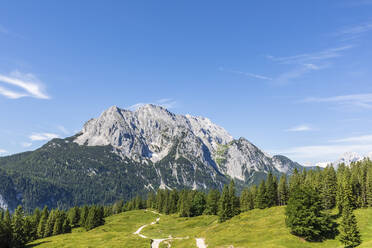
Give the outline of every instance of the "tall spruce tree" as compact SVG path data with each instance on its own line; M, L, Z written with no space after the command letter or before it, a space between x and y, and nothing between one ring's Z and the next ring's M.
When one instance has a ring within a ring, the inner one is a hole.
M302 237L306 240L311 241L317 240L321 240L334 234L334 228L335 224L331 220L330 216L322 212L322 203L318 193L313 189L309 186L306 185L301 187L293 188L293 190L290 194L289 200L286 209L286 225L289 227L292 234Z
M250 189L246 187L247 188L244 188L241 194L240 199L240 206L241 212L245 212L251 209L251 194Z
M264 180L262 180L258 188L255 199L255 208L263 209L267 207L268 206L267 203L266 185Z
M357 225L357 221L355 215L354 216L352 207L347 204L346 203L343 207L342 213L342 217L340 225L340 233L339 238L341 242L346 246L344 247L350 248L358 246L361 242L361 238L359 230Z
M278 187L278 204L281 206L286 205L289 197L289 192L287 180L287 176L284 174L282 174L280 178L279 184Z
M224 185L223 189L222 194L219 201L219 206L218 210L219 222L223 222L229 219L231 215L230 201L229 192L229 187L226 185Z
M229 199L230 203L229 206L230 210L230 214L229 218L231 218L234 216L239 214L240 212L240 202L239 197L236 196L236 193L235 184L234 180L231 180L229 186Z
M24 211L22 207L23 206L18 206L15 211L12 217L12 236L11 247L16 248L23 248L27 241L25 232L24 228L25 222L25 218Z
M213 189L208 192L206 203L206 207L204 213L204 214L209 215L217 215L218 209L218 204L220 196L220 192L217 190Z
M40 220L37 227L37 237L39 238L43 238L45 233L45 230L47 222L49 215L49 213L47 207L44 207L43 211L42 211Z
M278 201L277 198L278 194L277 189L277 182L272 173L273 172L269 172L266 182L266 193L265 191L266 196L265 196L267 208L268 207L276 206Z
M331 209L335 207L336 203L337 184L337 180L336 173L333 167L334 166L328 166L323 172L322 182L321 186L321 190L322 202L324 209Z

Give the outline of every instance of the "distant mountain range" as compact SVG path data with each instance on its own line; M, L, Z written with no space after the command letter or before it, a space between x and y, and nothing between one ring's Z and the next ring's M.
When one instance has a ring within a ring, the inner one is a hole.
M343 163L346 165L349 165L354 162L358 162L364 160L364 159L368 159L372 160L372 152L368 153L368 154L363 156L355 152L346 152L348 153L344 153L340 158L333 162L321 162L316 164L316 166L322 167L324 168L328 166L328 165L332 165L333 167L338 168L339 165Z
M13 209L16 205L21 203L30 209L44 205L65 207L75 205L98 203L110 203L120 199L127 199L138 194L144 194L158 189L189 188L204 190L215 188L221 189L223 184L234 178L239 187L258 183L270 172L276 175L292 173L295 168L302 170L303 166L282 155L270 156L244 138L234 139L229 133L206 118L175 114L162 107L149 104L141 107L134 111L125 110L114 106L105 111L97 118L89 120L78 134L65 139L54 139L37 150L0 158L0 207Z

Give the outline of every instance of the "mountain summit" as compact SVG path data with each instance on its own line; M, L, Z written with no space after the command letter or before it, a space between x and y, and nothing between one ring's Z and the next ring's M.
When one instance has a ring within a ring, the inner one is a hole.
M112 107L103 112L99 117L89 120L78 134L65 139L54 139L35 151L0 158L0 205L12 208L21 202L28 208L41 207L45 204L52 206L66 206L97 203L110 203L118 199L127 199L136 195L167 188L190 188L204 190L215 188L221 189L223 184L234 178L239 187L259 183L271 171L275 176L284 173L290 174L295 168L302 169L302 166L283 156L278 155L271 157L244 138L235 139L224 129L206 118L175 114L162 107L148 104L133 111Z

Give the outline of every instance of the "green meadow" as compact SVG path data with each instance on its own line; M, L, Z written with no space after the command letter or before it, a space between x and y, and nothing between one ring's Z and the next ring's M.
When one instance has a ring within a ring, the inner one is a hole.
M126 212L108 217L104 225L89 231L85 231L81 228L73 229L73 233L60 235L34 241L27 246L29 247L45 248L64 247L146 247L150 247L150 239L172 238L170 241L160 243L160 247L168 247L168 242L172 247L187 248L196 247L196 243L195 238L204 238L209 248L230 247L273 247L278 248L282 247L295 248L302 247L307 248L326 247L343 247L337 239L320 242L307 242L302 239L290 234L289 230L285 227L285 207L275 207L261 210L255 209L241 214L223 223L218 223L216 216L201 216L190 218L181 218L176 215L161 215L158 223L147 226L140 232L148 238L142 238L137 235L133 234L137 229L156 220L159 215L149 211L139 210ZM355 211L362 237L362 244L358 247L372 247L372 208L366 209L359 209Z

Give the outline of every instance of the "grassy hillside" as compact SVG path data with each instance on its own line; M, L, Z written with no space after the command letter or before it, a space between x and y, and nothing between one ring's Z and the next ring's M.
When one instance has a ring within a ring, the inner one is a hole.
M161 215L158 224L150 225L141 230L141 234L151 238L167 238L171 235L172 238L182 238L168 241L173 247L188 248L196 247L195 238L204 237L209 248L230 247L232 244L235 248L240 247L291 247L295 248L300 247L343 247L338 240L327 240L323 242L307 242L295 236L291 235L285 225L284 207L275 207L267 209L261 210L256 209L242 214L222 224L217 223L217 216L202 216L191 218L180 218L176 216L169 216ZM152 222L159 216L151 212L150 211L132 211L112 216L106 219L105 225L85 233L82 229L75 229L73 233L38 240L30 244L29 247L47 248L60 247L150 247L150 240L142 238L133 234L141 226ZM355 211L361 232L363 242L360 247L372 247L372 208L367 209L360 209ZM159 247L167 247L164 241Z

